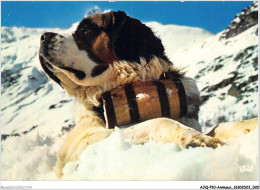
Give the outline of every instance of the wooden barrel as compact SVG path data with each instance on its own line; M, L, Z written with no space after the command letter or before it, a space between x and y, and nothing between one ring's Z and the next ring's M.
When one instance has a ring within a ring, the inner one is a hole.
M113 128L116 126L121 127L119 126L126 125L136 123L150 119L154 118L165 117L175 119L179 119L187 114L187 104L185 91L182 83L180 79L172 77L167 77L163 80L158 80L139 82L134 83L121 86L103 94L102 96L103 100L103 104L104 114L106 121L107 128Z

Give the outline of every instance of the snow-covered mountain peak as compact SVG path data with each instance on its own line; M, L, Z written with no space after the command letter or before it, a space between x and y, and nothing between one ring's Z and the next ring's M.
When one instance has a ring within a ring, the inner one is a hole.
M92 9L90 9L84 17L85 18L86 18L93 15L103 13L103 11L97 6L96 6Z
M243 8L242 12L236 15L235 18L221 35L220 39L227 39L231 37L233 37L239 34L253 26L257 25L258 23L258 1L256 1L244 9ZM258 35L258 31L257 29L255 35Z

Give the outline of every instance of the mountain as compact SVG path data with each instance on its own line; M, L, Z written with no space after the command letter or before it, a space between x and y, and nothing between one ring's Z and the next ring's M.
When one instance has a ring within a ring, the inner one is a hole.
M36 29L19 27L2 27L1 32L2 43L1 46L1 86L2 100L1 104L2 128L2 134L20 134L34 128L39 128L40 132L46 131L47 136L49 132L47 128L60 131L60 127L70 125L72 121L71 113L67 111L63 113L59 110L53 108L66 106L68 110L71 109L68 104L73 100L65 95L62 89L58 87L51 81L48 78L41 68L39 61L38 54L40 42L39 38L42 33L47 31L51 31L63 33L65 30L55 29ZM54 115L57 117L64 118L63 121L52 119ZM51 126L59 126L58 128Z
M208 38L203 42L188 49L178 51L169 58L178 66L183 68L187 71L187 75L197 80L197 83L203 99L203 104L200 110L200 123L205 127L211 127L221 122L234 121L253 118L258 116L258 22L257 17L253 16L258 14L258 2L255 2L240 13L235 18L225 30L212 37Z
M233 37L243 32L253 26L257 25L258 23L258 1L256 1L246 8L242 10L242 12L236 15L235 18L230 24L224 32L222 32L221 39L227 39L231 37ZM256 36L258 32L257 30L256 34Z
M90 9L84 17L85 18L93 15L102 13L103 11L97 6L96 6L92 9Z
M56 155L69 130L74 126L73 111L74 100L68 97L62 89L45 75L39 63L38 54L41 33L50 31L63 34L73 32L79 23L75 23L68 29L9 27L1 27L1 122L2 180L57 180L52 169L56 161ZM226 30L215 35L200 28L172 25L163 25L157 22L146 23L162 40L168 56L177 67L184 68L188 76L196 79L199 88L203 99L203 104L200 111L200 122L205 132L220 122L240 120L254 117L258 115L258 26L255 20L259 3L255 2L236 16ZM151 142L142 146L133 144L124 139L118 128L114 134L104 141L90 146L83 154L79 162L68 163L64 170L64 179L132 179L204 180L256 180L258 164L256 160L257 148L257 130L236 141L232 140L228 141L227 145L215 150L208 148L193 148L181 151L173 144L156 143ZM240 173L239 166L249 164L253 171ZM221 175L212 175L212 170ZM101 10L93 10L94 14ZM80 163L79 170L75 167Z
M153 30L157 36L161 39L164 46L165 46L165 50L167 55L172 55L178 50L191 47L197 44L202 42L206 39L215 35L201 28L175 25L163 25L157 22L150 22L148 23L144 23Z

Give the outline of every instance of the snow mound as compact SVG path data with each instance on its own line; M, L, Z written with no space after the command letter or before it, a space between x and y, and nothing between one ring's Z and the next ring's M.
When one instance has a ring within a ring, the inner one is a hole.
M116 129L116 131L108 138L98 143L88 146L81 155L79 160L75 162L67 163L63 169L64 175L62 180L257 180L258 172L258 129L255 130L237 139L228 139L225 145L216 149L208 148L190 148L185 150L181 150L172 143L161 143L149 142L143 145L132 144L128 140L124 138L120 129ZM57 180L52 169L56 161L56 154L61 144L63 139L46 138L42 138L39 132L35 131L30 136L26 135L19 137L10 137L2 142L2 160L6 160L2 164L2 180Z
M25 181L34 180L53 180L57 179L53 171L53 167L56 161L56 157L57 151L55 151L55 147L54 143L56 139L56 143L57 144L61 144L62 139L57 139L52 138L48 137L44 138L39 135L39 131L34 131L29 135L25 135L18 137L8 137L6 140L1 142L2 150L1 156L2 164L1 166L2 180L27 180Z
M227 145L216 149L206 148L192 148L185 150L181 150L173 144L169 143L168 144L151 142L141 145L132 144L126 140L120 130L116 130L110 137L99 143L89 146L81 155L79 161L65 164L63 179L84 180L181 180L257 180L258 172L258 153L257 155L258 134L257 130L238 139L231 139L227 141Z

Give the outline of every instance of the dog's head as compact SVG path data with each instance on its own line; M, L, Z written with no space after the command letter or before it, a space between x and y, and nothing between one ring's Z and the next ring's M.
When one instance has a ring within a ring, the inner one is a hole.
M146 25L142 24L139 20L129 17L122 11L112 12L103 14L99 14L91 16L82 20L73 34L69 36L64 36L54 33L45 33L41 36L40 59L41 64L44 70L53 80L62 85L62 80L57 73L63 73L70 80L79 85L90 86L96 83L92 81L98 80L98 77L104 73L113 62L122 60L140 63L140 58L144 58L148 63L152 56L156 56L168 60L164 53L164 48L161 42Z

